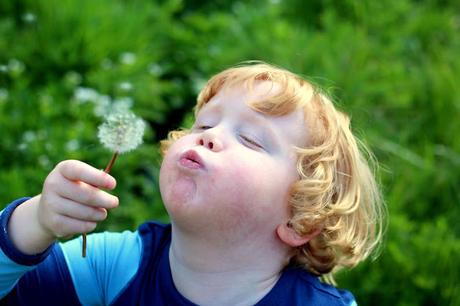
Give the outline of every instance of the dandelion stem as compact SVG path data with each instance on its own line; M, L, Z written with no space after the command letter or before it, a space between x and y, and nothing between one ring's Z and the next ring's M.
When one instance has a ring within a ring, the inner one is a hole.
M109 173L111 170L117 158L119 153L118 152L114 152L111 159L109 163L104 171L105 173Z
M114 152L110 161L106 167L104 171L105 173L109 173L111 170L119 154L118 152ZM82 241L83 239L82 246L82 257L85 258L86 256L86 250L87 240L86 233L83 233L82 236Z
M85 259L86 255L86 241L87 241L86 237L86 233L83 233L82 236L83 240L82 249L82 257L84 257Z

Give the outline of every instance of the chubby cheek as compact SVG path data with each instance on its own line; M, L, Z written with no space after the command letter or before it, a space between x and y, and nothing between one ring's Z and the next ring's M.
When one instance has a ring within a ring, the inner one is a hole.
M271 227L277 224L286 218L288 214L287 201L287 194L292 178L283 171L279 171L274 164L269 161L264 162L264 159L256 159L243 162L240 160L229 160L227 166L216 175L219 179L210 184L208 188L214 188L208 192L220 197L214 200L221 203L221 207L226 211L226 215L218 214L222 218L226 220L227 226L244 226L250 230L254 230L262 224ZM236 224L228 224L228 222L236 222Z

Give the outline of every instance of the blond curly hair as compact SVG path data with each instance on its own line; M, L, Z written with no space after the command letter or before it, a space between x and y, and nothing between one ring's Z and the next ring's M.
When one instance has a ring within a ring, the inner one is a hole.
M386 210L374 174L377 163L368 149L351 133L349 117L335 108L329 97L303 78L282 68L259 62L249 62L223 71L211 78L199 94L195 110L195 116L204 105L222 89L234 86L245 86L250 91L256 81L268 81L276 83L280 88L279 92L263 100L250 102L250 107L259 112L274 116L286 115L297 109L303 109L309 136L306 147L296 147L298 179L291 187L289 203L291 211L291 225L299 235L306 235L320 228L320 233L307 243L297 248L293 261L330 283L334 283L333 274L343 267L353 267L368 257L380 244L383 238ZM170 131L168 139L161 141L161 149L164 154L173 142L189 132L185 130Z

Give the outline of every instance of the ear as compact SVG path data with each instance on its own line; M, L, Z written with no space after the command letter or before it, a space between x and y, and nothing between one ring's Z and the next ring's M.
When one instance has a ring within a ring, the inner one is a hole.
M276 231L278 236L282 242L289 246L294 247L298 247L305 244L316 236L321 232L321 228L314 229L309 233L305 235L299 235L290 224L290 222L278 225Z

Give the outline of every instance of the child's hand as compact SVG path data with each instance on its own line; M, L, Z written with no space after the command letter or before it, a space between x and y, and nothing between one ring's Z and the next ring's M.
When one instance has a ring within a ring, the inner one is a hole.
M67 160L58 164L45 180L39 204L38 213L38 220L43 229L48 232L53 236L58 238L92 231L96 228L97 222L103 221L107 216L107 209L111 209L118 206L118 198L98 188L111 189L115 188L116 182L114 178L108 174L89 165L79 161L73 160Z
M76 234L89 232L95 229L97 222L104 220L107 216L107 209L118 207L118 198L98 188L115 189L116 181L112 176L85 163L74 160L68 160L60 163L51 171L44 183L42 194L37 196L18 206L14 211L9 222L8 229L11 240L18 249L27 254L34 254L42 252L58 238L70 236Z

